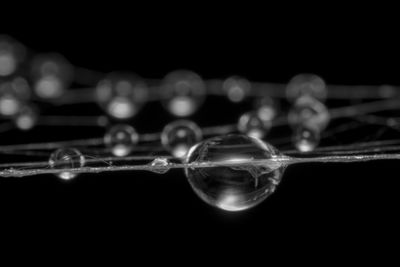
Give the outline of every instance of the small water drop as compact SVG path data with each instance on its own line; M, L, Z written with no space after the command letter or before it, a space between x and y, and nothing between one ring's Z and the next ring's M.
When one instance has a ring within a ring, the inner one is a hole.
M272 121L264 120L260 117L258 112L254 111L251 112L248 112L242 115L239 120L238 123L238 130L242 133L248 135L248 136L261 139L264 138L269 131L272 125Z
M124 157L130 154L133 148L138 142L139 136L135 129L132 126L124 124L119 124L114 126L108 130L104 137L104 143L108 146L112 153L114 155L118 157Z
M167 158L161 157L157 157L159 158L155 158L150 164L151 168L151 171L157 173L162 174L166 173L169 169L169 162Z
M201 130L194 122L187 120L179 120L168 124L164 128L161 135L161 142L165 149L169 151L174 157L180 158L184 158L191 147L202 139L202 134Z
M49 159L49 166L54 169L59 169L60 172L55 175L64 180L70 180L76 177L77 173L72 172L68 171L62 171L64 169L71 169L83 167L85 163L85 158L78 149L72 148L61 148L52 153Z
M316 128L312 128L301 126L294 132L293 141L293 142L297 150L301 152L310 152L314 150L318 145L320 140L320 134L318 129Z

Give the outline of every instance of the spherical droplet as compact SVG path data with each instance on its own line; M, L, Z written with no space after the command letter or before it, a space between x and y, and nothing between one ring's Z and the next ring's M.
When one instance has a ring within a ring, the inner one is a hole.
M324 101L327 96L327 89L325 81L320 77L316 75L312 74L300 74L293 77L289 82L286 89L286 95L288 100L293 102L298 98L304 96L310 96L319 100L320 101Z
M166 173L169 169L169 163L168 159L163 157L158 157L160 158L155 158L150 164L151 167L151 171L154 172L161 174L162 174Z
M226 93L229 100L233 102L239 102L243 101L248 94L251 89L251 83L246 79L234 76L229 78L225 80L222 87L223 89Z
M62 55L53 53L54 54L45 54L36 56L33 61L32 66L32 74L34 82L34 90L37 96L44 99L56 99L62 96L69 87L72 81L73 77L73 67Z
M181 117L189 116L193 114L200 106L203 102L205 97L206 89L204 82L200 76L193 72L184 70L179 71L175 71L167 75L162 82L161 91L164 99L163 104L169 112L176 116Z
M329 112L325 105L316 99L309 96L303 96L298 98L288 115L288 121L291 126L295 129L301 126L312 128L316 128L320 131L324 130L327 126L329 122L330 118Z
M0 83L0 115L7 117L11 117L16 115L29 99L31 91L28 82L23 78L17 76L6 80Z
M0 76L9 76L15 73L17 69L19 64L23 61L26 52L24 47L18 42L12 38L4 35L0 35Z
M238 130L242 133L252 137L262 139L267 134L270 129L272 125L272 121L262 120L257 111L252 111L246 113L241 116L238 122Z
M195 192L202 200L211 205L227 211L238 211L248 209L260 203L273 193L276 187L279 183L286 165L279 161L273 160L282 155L273 147L261 141L261 140L243 135L227 135L212 138L204 141L191 148L187 156L186 163L193 165L185 169L185 173L191 186Z
M85 159L83 155L82 155L80 151L74 148L61 148L52 153L49 159L49 166L54 169L58 169L61 171L55 175L64 180L69 180L76 177L77 173L69 171L63 171L63 169L70 169L79 168L83 167L85 163Z
M314 150L318 145L320 140L320 134L318 129L316 128L312 128L301 126L299 126L295 131L293 137L293 142L296 148L299 152L310 152Z
M139 138L138 134L132 126L124 124L119 124L121 125L116 125L109 129L104 138L104 142L110 149L112 154L119 157L123 157L129 155L134 147L137 143Z
M34 106L30 105L24 105L18 112L14 118L14 122L17 127L21 130L29 130L33 128L36 124L38 117L38 112L36 108Z
M134 74L118 73L111 73L104 79L98 83L96 90L96 95L99 105L111 116L117 119L128 119L134 117L147 100L148 94L148 89L146 84Z
M166 125L164 128L161 135L161 142L165 149L171 153L175 157L180 158L184 158L191 147L202 139L202 133L200 128L193 122L186 120L179 120Z

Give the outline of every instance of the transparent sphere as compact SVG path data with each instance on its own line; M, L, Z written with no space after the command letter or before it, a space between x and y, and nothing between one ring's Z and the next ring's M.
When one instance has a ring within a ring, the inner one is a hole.
M55 175L64 180L69 180L75 178L78 174L73 172L67 171L62 171L64 169L70 169L83 167L85 163L85 159L81 152L75 148L61 148L52 153L49 159L49 166L54 169L59 169L60 172Z
M18 76L13 78L6 80L0 83L0 115L7 117L11 117L16 115L29 99L30 97L31 90L27 81L23 78Z
M17 69L19 64L23 61L26 52L24 47L19 43L12 38L4 35L0 35L0 76L9 76L15 73Z
M225 80L222 87L224 91L227 95L228 99L233 102L239 102L243 101L248 94L251 89L251 83L246 79L234 76Z
M38 119L38 112L37 108L31 105L26 105L19 109L19 110L16 116L13 118L14 122L18 129L26 131L31 129L35 126Z
M129 155L134 147L137 143L139 139L139 136L135 129L132 126L124 124L120 124L114 126L108 130L104 137L104 142L106 146L108 146L112 154L119 157L123 157Z
M140 109L145 103L148 97L148 89L144 81L133 74L121 73L111 73L106 78L99 82L96 88L96 97L99 104L109 115L117 119L129 119L136 115Z
M310 96L319 100L320 101L324 101L327 96L327 89L325 81L320 77L316 75L312 74L300 74L293 77L289 82L286 89L286 95L288 100L293 102L298 98L302 96Z
M288 121L291 126L295 129L301 126L312 128L316 128L320 131L325 129L329 123L330 119L330 115L328 110L324 104L314 98L307 96L299 97L288 114Z
M150 164L151 168L151 171L159 174L163 174L167 172L169 169L169 162L167 158L163 157L157 157L159 158L155 158Z
M254 108L257 112L259 117L264 121L271 122L277 116L278 110L278 105L272 98L268 96L264 96L264 97L257 98L254 103Z
M193 114L200 106L203 102L205 98L206 92L206 87L204 82L201 77L197 74L193 72L184 70L172 72L165 77L162 83L161 90L164 99L163 104L170 113L176 116L181 117L189 116Z
M318 129L317 128L313 128L301 126L300 126L294 131L293 138L293 143L296 148L299 152L310 152L314 150L318 145L320 140L320 133Z
M161 135L161 142L165 149L171 153L175 157L180 158L184 158L191 147L202 140L202 134L201 130L194 122L186 120L179 120L168 124L164 128Z
M53 53L55 54L45 54L36 56L33 61L32 66L32 72L34 83L34 90L37 96L44 99L55 99L61 97L64 93L69 87L72 81L73 77L73 67L62 55Z
M258 139L242 135L227 135L212 138L204 141L191 148L187 156L187 163L192 164L200 164L199 166L186 168L185 173L191 186L195 192L202 200L211 205L218 208L229 211L238 211L248 209L260 203L273 193L280 181L286 166L281 162L270 160L280 156L280 153L272 146L263 142ZM202 167L202 164L210 164L218 165L211 167Z
M264 138L271 128L272 124L272 122L267 120L263 120L259 115L260 114L256 111L252 111L244 114L239 118L238 125L238 130L242 133L252 137L261 139Z

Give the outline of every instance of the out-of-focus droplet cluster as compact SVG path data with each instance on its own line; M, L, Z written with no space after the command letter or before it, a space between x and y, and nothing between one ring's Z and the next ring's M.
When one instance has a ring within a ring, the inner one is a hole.
M319 143L321 134L328 125L330 120L330 115L328 109L323 103L327 96L327 90L325 82L319 76L311 74L301 74L294 77L289 83L287 87L286 92L289 101L292 101L293 105L288 115L288 121L293 130L293 143L297 150L301 152L310 152L314 150Z
M98 81L90 95L104 112L97 120L97 126L106 127L113 122L119 122L108 129L100 141L103 151L121 159L134 153L142 138L131 124L130 120L136 116L148 101L159 100L168 112L179 119L168 123L160 133L156 133L159 145L171 155L155 156L145 167L156 173L166 173L176 161L186 164L185 172L189 182L196 194L207 203L222 210L235 211L243 210L256 206L273 193L280 181L286 166L275 159L282 156L279 151L267 142L270 132L276 122L282 123L282 117L292 129L292 143L299 152L305 153L313 151L319 144L323 133L330 121L330 115L324 103L328 94L326 82L320 77L313 74L299 74L292 78L287 85L285 93L287 102L291 105L287 115L279 117L282 110L280 103L265 91L258 95L252 95L257 84L239 76L232 76L218 83L218 93L234 103L246 102L251 96L253 101L252 109L240 115L236 125L239 134L228 134L203 140L207 133L188 117L193 116L201 107L210 93L208 81L203 80L197 73L187 70L178 70L169 73L155 85L133 73L115 72L105 75ZM0 35L0 118L12 120L18 130L30 130L40 122L40 107L36 104L44 102L52 104L59 103L71 96L70 87L77 82L74 78L76 69L60 54L41 54L28 57L25 47L10 37ZM50 155L47 167L56 170L58 178L69 180L77 176L76 169L83 168L88 161L77 148L59 148Z
M146 103L148 95L148 90L147 86L143 80L134 74L126 73L112 73L99 82L96 88L96 94L97 100L100 105L107 113L109 115L117 119L121 119L122 120L131 118L136 115L145 103Z
M0 35L0 78L9 76L13 75L17 72L20 65L24 60L26 55L26 51L25 47L11 37L3 35Z
M60 54L53 53L51 54L41 54L36 56L33 60L31 72L33 77L33 87L36 95L43 99L47 99L52 100L62 97L71 84L73 77L73 68L71 64Z
M251 89L251 84L247 79L235 76L234 76L225 80L222 86L222 90L225 92L229 100L233 102L240 102L244 100L248 95Z
M161 84L161 93L163 96L163 104L170 113L179 117L186 117L191 115L198 110L205 98L206 94L206 87L202 78L197 74L193 72L185 70L173 71L165 77Z

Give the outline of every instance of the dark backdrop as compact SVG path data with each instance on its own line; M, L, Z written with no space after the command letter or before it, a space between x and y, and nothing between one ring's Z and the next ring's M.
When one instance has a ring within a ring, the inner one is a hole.
M144 247L154 251L174 248L176 242L190 249L193 244L204 244L195 253L200 258L207 258L208 253L228 248L232 258L244 249L261 248L262 253L254 253L258 257L274 257L274 253L269 254L269 246L285 251L291 248L304 252L302 256L324 252L331 259L343 254L353 255L360 246L371 251L397 237L398 227L398 164L394 161L346 164L311 164L289 167L276 193L257 207L240 213L229 213L215 209L203 203L192 191L182 173L174 170L163 176L146 172L84 175L68 184L49 176L1 181L2 220L26 233L35 233L36 238L50 235L49 243L65 240L72 241L73 247L82 245L87 248L97 245L127 244L125 248L131 252L136 250L133 246ZM117 70L131 70L146 78L161 78L168 72L179 68L191 69L206 78L223 78L234 73L258 81L285 82L297 73L312 72L321 75L328 83L351 84L400 84L398 73L399 51L386 37L368 35L368 30L350 30L348 34L342 35L333 29L324 31L305 28L290 28L272 33L270 27L236 26L187 28L175 25L163 28L162 23L158 27L147 29L133 27L71 26L56 30L14 31L6 32L37 52L58 51L67 57L73 64L105 72ZM144 108L133 122L139 132L161 130L163 123L174 119L156 105ZM211 102L193 118L203 126L237 120L227 113L222 116L217 102ZM66 139L76 134L66 129L57 129L58 139ZM83 135L102 134L98 129ZM44 133L54 137L55 132ZM359 257L366 257L363 251ZM315 34L316 30L325 34Z

